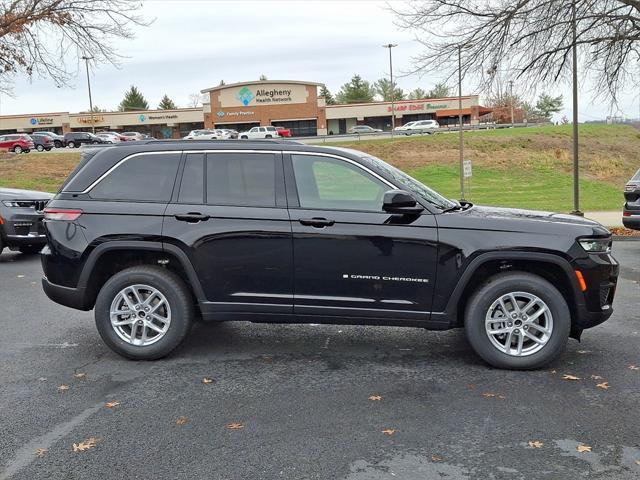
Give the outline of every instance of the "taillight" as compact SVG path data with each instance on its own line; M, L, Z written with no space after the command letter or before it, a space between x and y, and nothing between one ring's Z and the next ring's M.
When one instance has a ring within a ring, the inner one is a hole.
M73 209L51 208L44 208L44 218L48 220L69 221L73 221L77 219L82 215L83 211L79 209Z

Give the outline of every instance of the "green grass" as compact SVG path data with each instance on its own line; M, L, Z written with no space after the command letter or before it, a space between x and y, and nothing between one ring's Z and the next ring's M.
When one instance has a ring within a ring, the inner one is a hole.
M474 203L508 207L567 212L573 210L572 195L573 182L570 174L555 172L535 171L502 170L479 167L474 167L471 182L471 190L467 192L466 198ZM606 183L590 180L580 180L581 196L581 208L586 211L613 210L620 210L623 200L620 190ZM412 176L449 198L460 198L459 178L459 168L448 165L430 165L409 172Z

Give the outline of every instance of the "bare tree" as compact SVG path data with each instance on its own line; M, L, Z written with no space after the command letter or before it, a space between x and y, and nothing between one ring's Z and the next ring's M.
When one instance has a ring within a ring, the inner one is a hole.
M69 64L75 62L77 71L78 59L82 56L91 57L94 64L106 62L116 65L121 57L113 45L114 40L120 38L133 38L131 27L149 25L137 12L141 6L141 2L132 0L0 0L0 83L4 91L8 91L7 85L13 76L20 73L49 77L59 86L67 85L74 76L70 71Z
M189 108L196 108L202 106L203 102L206 101L207 97L206 95L203 95L199 93L193 93L189 95L188 105Z
M595 94L616 100L618 93L636 77L640 55L640 0L426 0L411 2L404 7L394 10L398 24L402 27L414 31L426 50L414 60L416 71L444 71L452 75L457 71L459 47L462 54L462 71L464 76L474 77L483 87L492 82L496 71L512 71L512 76L531 85L542 84L543 88L565 79L571 66L572 32L572 10L574 1L576 10L577 42L583 74L591 76L595 82Z

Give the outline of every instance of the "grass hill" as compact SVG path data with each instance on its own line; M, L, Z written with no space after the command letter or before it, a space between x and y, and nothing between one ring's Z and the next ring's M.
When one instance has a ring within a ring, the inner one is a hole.
M473 161L473 176L470 193L466 197L474 203L569 212L572 208L572 189L571 126L567 125L465 132L465 158ZM580 125L581 209L586 210L619 210L623 202L622 192L624 184L640 166L640 131L630 126L614 125ZM399 167L448 197L459 197L458 162L458 134L452 134L345 142L326 144L355 148L377 156ZM72 150L54 153L11 155L0 156L0 186L50 191L56 190L79 160L79 152Z

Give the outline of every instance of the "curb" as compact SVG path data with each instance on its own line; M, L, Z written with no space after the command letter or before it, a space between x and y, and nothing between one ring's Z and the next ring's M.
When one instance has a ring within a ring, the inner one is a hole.
M640 241L640 236L619 236L613 235L615 236L612 236L613 241Z

